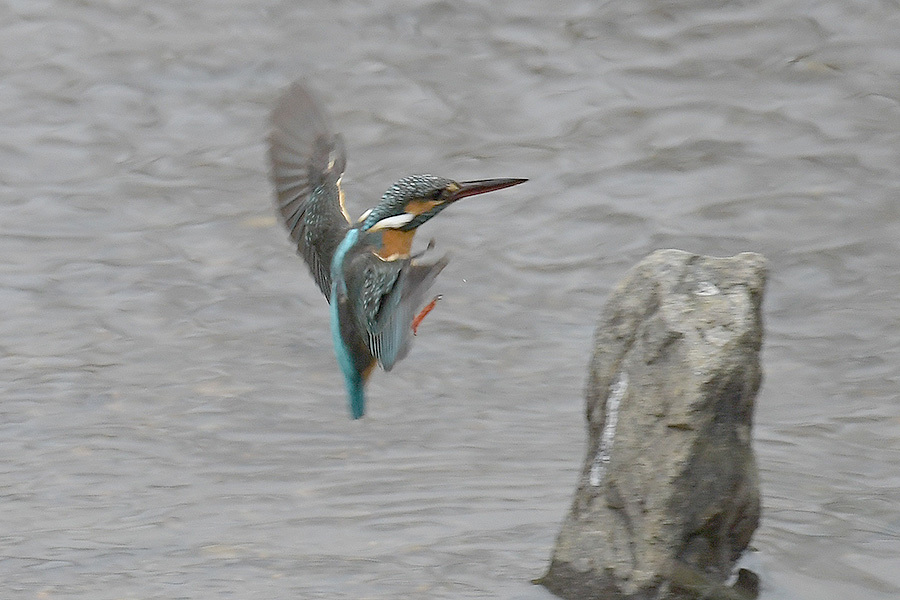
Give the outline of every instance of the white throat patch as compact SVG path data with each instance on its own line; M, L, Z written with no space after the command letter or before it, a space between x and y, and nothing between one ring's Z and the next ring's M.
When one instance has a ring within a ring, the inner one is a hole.
M409 223L417 216L413 214L404 212L400 214L385 218L377 222L369 228L369 231L376 231L384 229L393 229L401 227Z

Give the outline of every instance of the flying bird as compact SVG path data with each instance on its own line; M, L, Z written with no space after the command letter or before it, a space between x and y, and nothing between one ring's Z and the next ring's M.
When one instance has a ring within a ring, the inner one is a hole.
M377 363L387 372L407 354L418 324L434 306L440 296L424 302L434 279L447 264L446 257L429 263L418 260L423 253L411 254L412 242L416 229L458 199L522 184L526 179L507 178L458 182L429 174L411 175L398 180L383 195L378 203L353 222L347 210L341 180L347 163L342 137L334 131L327 115L313 94L299 82L288 87L272 112L268 154L279 216L330 306L330 321L335 354L345 380L351 417L357 419L365 415L365 384Z

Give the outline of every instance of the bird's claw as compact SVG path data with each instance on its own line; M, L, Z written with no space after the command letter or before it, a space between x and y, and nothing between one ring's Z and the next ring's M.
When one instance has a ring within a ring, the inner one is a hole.
M418 327L427 315L433 310L437 303L442 297L441 295L437 295L426 305L412 321L412 327L413 335L417 335L417 331Z
M425 249L421 251L411 255L410 258L414 259L422 256L426 253L434 249L435 245L435 241L434 238L431 238L428 243Z

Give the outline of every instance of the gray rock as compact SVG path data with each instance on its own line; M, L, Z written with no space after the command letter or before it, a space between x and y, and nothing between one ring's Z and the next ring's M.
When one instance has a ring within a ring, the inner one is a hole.
M691 598L702 592L712 597L709 586L722 586L758 525L760 510L758 475L750 438L754 403L761 381L759 354L762 339L761 306L766 274L765 258L748 252L729 258L710 258L675 250L656 251L632 269L611 295L600 318L586 392L586 406L589 434L588 450L574 502L559 534L547 574L537 582L568 600L597 599ZM705 591L697 592L694 580L708 581Z

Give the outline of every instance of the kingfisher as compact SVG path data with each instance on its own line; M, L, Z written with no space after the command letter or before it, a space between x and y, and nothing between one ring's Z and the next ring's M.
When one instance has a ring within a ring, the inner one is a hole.
M412 254L412 241L417 228L459 199L521 184L527 179L509 178L458 182L428 174L405 176L390 187L378 203L353 222L347 210L341 182L346 164L346 154L342 136L335 132L319 100L300 82L292 84L284 93L271 113L268 155L279 217L309 268L312 277L330 305L330 322L335 354L346 384L351 417L356 420L365 414L364 386L377 364L387 372L407 354L419 323L434 307L440 296L424 301L435 278L447 264L446 257L429 262L417 260L434 245L432 241L423 252Z

